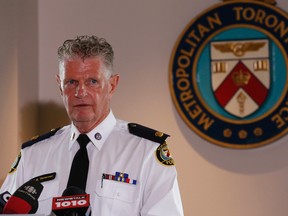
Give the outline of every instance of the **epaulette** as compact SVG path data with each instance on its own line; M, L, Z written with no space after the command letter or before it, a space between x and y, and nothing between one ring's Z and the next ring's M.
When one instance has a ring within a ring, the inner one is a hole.
M155 130L135 123L130 123L129 122L128 127L130 133L140 137L148 139L148 140L162 144L164 143L167 137L169 137L169 135L162 132L158 131Z
M53 129L47 133L44 134L39 136L38 135L33 137L28 141L22 144L21 150L22 149L23 149L27 147L31 146L36 143L40 141L44 140L54 135L61 127L60 127L56 129Z

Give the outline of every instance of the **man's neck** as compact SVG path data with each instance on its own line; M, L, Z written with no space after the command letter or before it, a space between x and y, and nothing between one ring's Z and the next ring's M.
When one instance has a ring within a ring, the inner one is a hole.
M89 133L91 131L104 121L105 117L106 119L110 112L110 111L106 113L108 114L103 115L101 118L96 121L79 122L73 121L73 123L80 133Z

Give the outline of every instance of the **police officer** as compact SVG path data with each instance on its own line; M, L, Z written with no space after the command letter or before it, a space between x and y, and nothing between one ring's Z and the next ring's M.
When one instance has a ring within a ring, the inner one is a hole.
M50 180L42 183L44 188L39 198L39 207L37 213L50 214L52 198L60 196L67 187L72 186L80 187L89 194L92 211L92 215L135 216L179 216L183 215L182 205L178 186L176 169L165 140L169 135L140 125L116 119L110 107L111 99L116 89L119 79L119 75L113 73L113 49L105 39L94 36L80 36L74 39L66 40L58 50L59 66L59 72L57 80L62 98L69 117L72 123L67 126L59 128L23 144L19 155L1 188L0 192L9 191L11 194L24 183L33 178L51 173L57 174ZM81 144L80 137L84 137L85 144Z

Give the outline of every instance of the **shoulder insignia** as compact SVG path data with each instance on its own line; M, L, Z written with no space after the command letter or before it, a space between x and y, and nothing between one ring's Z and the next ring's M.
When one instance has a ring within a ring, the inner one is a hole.
M172 166L174 165L174 161L169 150L166 142L165 142L159 146L156 150L156 157L161 164L164 165L168 166Z
M130 133L140 137L145 138L151 141L156 142L161 144L165 142L165 141L169 135L144 126L134 123L130 123L129 122L128 127Z
M20 151L19 155L18 155L13 163L9 172L9 174L11 174L16 171L21 158L21 153Z
M44 134L39 136L35 136L31 138L32 139L28 141L24 143L23 143L21 148L23 149L27 147L31 146L36 143L43 140L47 139L52 136L56 134L55 133L60 129L60 127L56 129L53 129L47 133Z

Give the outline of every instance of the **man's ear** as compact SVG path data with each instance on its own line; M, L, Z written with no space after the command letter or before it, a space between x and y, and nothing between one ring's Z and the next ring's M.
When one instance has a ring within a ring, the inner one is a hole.
M59 75L60 74L56 74L56 76L55 76L60 92L61 96L63 96L63 90L61 84L61 79Z
M110 85L110 95L112 96L114 93L118 84L120 78L119 74L115 74L113 75L109 78L110 80L109 79Z

